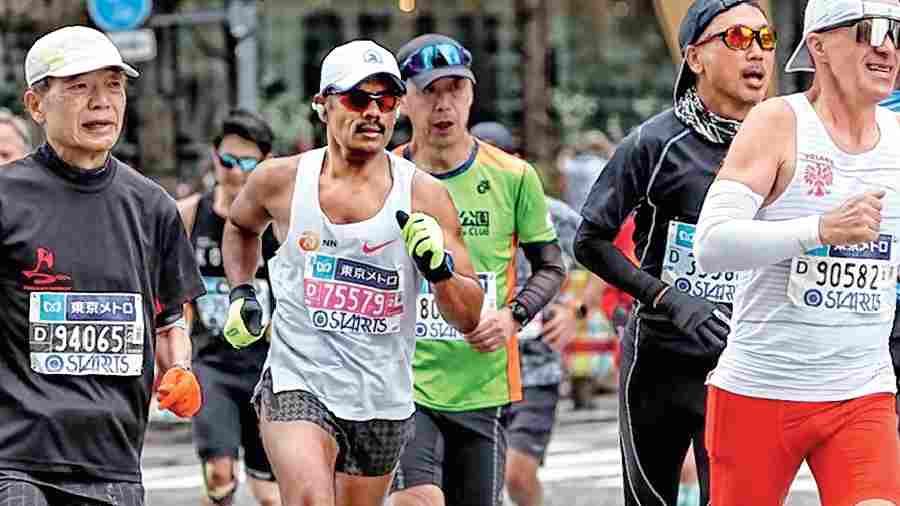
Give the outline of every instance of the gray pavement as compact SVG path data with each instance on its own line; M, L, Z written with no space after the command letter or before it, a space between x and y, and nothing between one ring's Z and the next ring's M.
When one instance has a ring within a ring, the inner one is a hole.
M573 411L567 400L560 407L559 425L549 449L546 464L539 473L545 485L547 506L622 506L622 482L617 430L615 394L597 397L595 409L584 411ZM199 463L193 450L189 425L153 422L144 451L144 477L149 506L176 506L199 505L202 492L202 480ZM808 470L804 468L795 482L787 506L816 506L820 504ZM250 506L255 504L246 487L240 487L237 506Z

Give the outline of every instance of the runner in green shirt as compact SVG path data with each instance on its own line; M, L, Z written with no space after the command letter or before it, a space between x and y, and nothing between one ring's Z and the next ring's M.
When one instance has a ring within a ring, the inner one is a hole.
M404 107L413 125L412 142L396 151L445 183L460 214L464 240L486 293L481 322L474 332L462 336L441 319L427 285L423 286L417 301L417 346L414 360L416 411L416 437L406 449L394 484L393 505L402 506L413 504L493 505L501 503L506 442L500 418L503 405L522 399L516 333L557 294L565 275L560 248L548 214L540 179L531 164L471 136L466 127L474 96L475 78L471 70L471 54L458 42L442 35L426 34L411 40L397 54L409 90ZM522 289L515 293L515 251L521 245L532 267L532 274Z

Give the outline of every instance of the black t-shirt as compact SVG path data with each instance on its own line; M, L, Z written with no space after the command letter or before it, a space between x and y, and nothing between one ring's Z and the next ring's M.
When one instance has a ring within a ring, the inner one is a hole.
M682 123L670 109L648 120L625 138L596 181L582 210L582 216L593 225L613 236L631 212L636 211L634 240L641 269L659 279L667 252L669 222L674 220L687 224L696 224L707 192L721 166L729 146L725 144L713 144ZM648 331L671 336L679 333L665 317L653 313L648 306L641 306L640 311Z
M238 350L225 341L222 333L229 305L229 288L225 274L222 259L221 239L223 235L225 220L213 211L213 190L199 200L191 235L197 262L206 287L206 294L194 301L195 315L191 332L195 364L204 364L228 371L258 376L268 353L269 343L263 339L246 348ZM275 254L279 245L270 226L262 236L262 258L264 262L257 271L255 283L258 298L264 309L264 323L269 321L274 305L266 264Z
M47 144L26 158L5 166L0 175L0 399L0 468L34 472L60 472L76 478L140 482L140 460L154 375L155 341L155 315L175 309L203 292L203 286L175 202L162 188L111 156L103 169L93 173L78 172L61 161Z

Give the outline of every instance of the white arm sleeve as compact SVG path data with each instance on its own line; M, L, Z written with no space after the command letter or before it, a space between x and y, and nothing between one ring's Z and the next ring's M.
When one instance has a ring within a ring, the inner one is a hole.
M746 185L731 180L716 180L711 186L706 196L694 237L694 255L701 272L713 272L747 270L771 265L792 257L801 255L821 244L819 236L819 215L780 221L763 221L754 219L764 200L762 196L755 193Z

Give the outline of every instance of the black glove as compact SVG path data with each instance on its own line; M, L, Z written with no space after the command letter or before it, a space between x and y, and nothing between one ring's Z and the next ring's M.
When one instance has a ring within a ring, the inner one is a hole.
M234 348L242 348L248 346L261 338L264 330L262 323L263 312L260 304L257 299L254 287L249 284L243 284L235 287L230 291L230 304L228 316L224 331L224 337Z
M673 287L668 287L655 306L669 316L672 323L688 337L698 349L696 350L699 355L719 355L724 348L730 330L729 323L731 316L731 309L726 305L714 303L702 298L688 295Z

